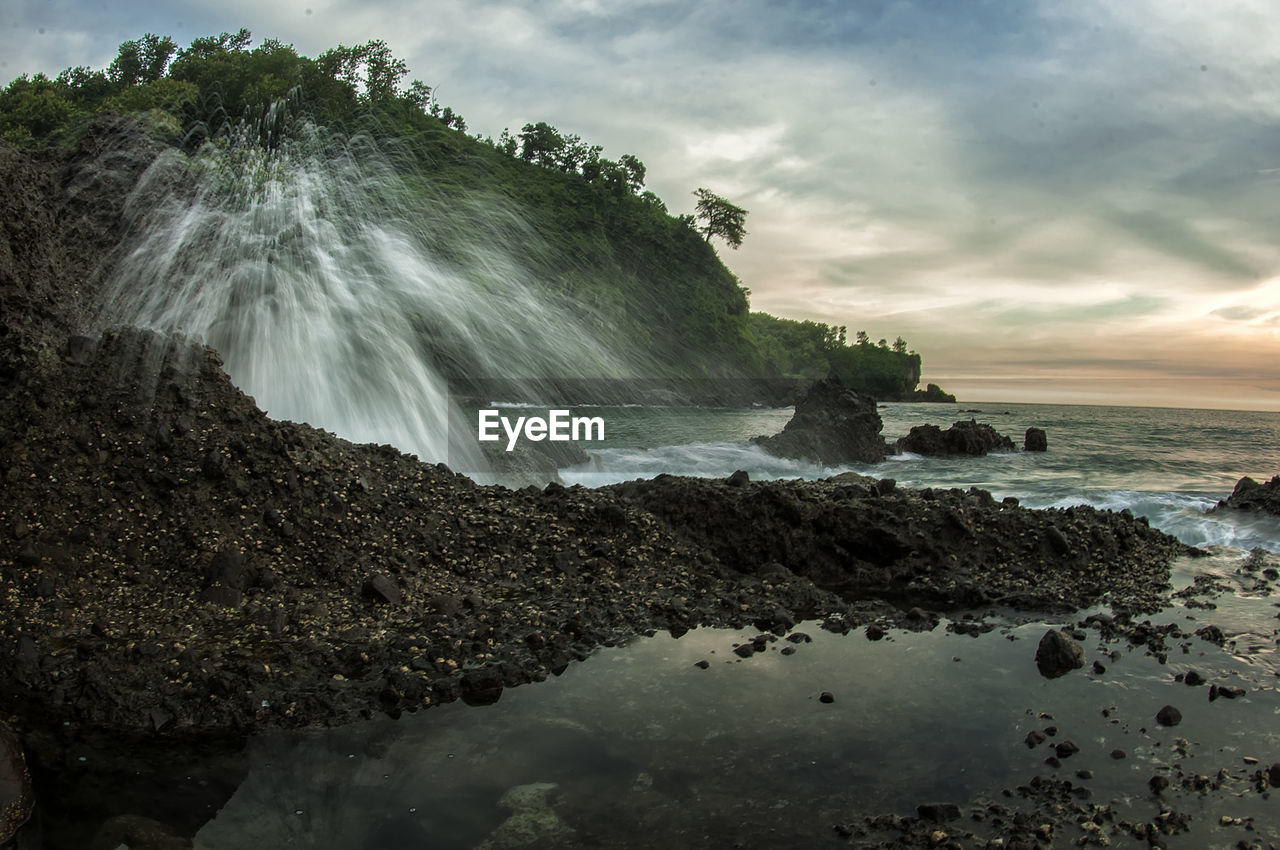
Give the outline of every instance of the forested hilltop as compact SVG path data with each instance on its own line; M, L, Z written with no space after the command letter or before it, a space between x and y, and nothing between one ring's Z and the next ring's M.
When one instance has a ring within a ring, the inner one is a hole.
M346 142L372 145L400 172L409 191L430 192L438 215L441 198L472 210L479 202L518 212L522 225L503 230L504 249L517 257L549 298L572 306L586 328L626 355L636 374L665 378L821 378L833 372L855 387L880 398L909 398L919 381L921 360L903 341L871 343L862 331L847 341L845 328L749 312L748 291L718 258L712 239L736 248L744 237L745 210L701 187L695 215L675 215L645 186L646 166L631 153L608 158L602 148L540 121L494 138L469 135L465 118L437 101L433 89L417 79L406 84L407 68L382 41L334 48L312 59L298 54L291 46L269 38L254 47L248 30L197 39L181 50L171 38L150 35L125 43L105 71L75 66L52 78L39 74L17 78L0 95L0 139L19 148L75 147L94 120L105 113L134 117L154 139L192 156L208 146L227 146L240 128L254 127L254 143L268 149L307 127L320 126ZM445 242L440 251L461 250Z

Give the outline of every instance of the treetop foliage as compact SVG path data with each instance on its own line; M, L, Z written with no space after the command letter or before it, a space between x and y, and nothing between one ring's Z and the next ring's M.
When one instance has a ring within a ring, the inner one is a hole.
M700 229L709 243L711 236L721 237L731 247L735 249L740 246L746 233L744 225L747 211L704 188L698 188L693 193L698 200L695 207L697 220L701 222Z

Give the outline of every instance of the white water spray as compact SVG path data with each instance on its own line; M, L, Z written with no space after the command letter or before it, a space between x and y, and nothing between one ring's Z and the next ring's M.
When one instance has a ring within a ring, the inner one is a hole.
M126 205L135 241L114 270L99 317L100 326L127 324L190 335L218 350L232 379L274 417L306 422L357 442L390 443L427 461L450 461L457 469L485 470L471 423L451 400L447 378L521 378L533 386L548 379L621 375L617 359L594 340L571 305L553 303L503 245L537 241L510 205L447 196L430 186L428 173L401 174L389 158L362 136L339 142L312 125L301 125L280 145L268 150L244 127L188 157L173 151L154 163Z

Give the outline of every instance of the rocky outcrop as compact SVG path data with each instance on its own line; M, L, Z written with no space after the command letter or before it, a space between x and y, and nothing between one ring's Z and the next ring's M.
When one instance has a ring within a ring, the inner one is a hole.
M1082 646L1073 636L1060 629L1049 629L1038 644L1035 659L1040 674L1046 678L1059 678L1072 670L1082 668L1085 661L1085 654Z
M1031 427L1026 430L1024 437L1024 441L1023 450L1030 452L1042 452L1047 451L1047 436L1044 430L1036 427Z
M1250 477L1245 476L1237 482L1230 497L1219 502L1212 510L1221 510L1228 509L1252 511L1280 516L1280 476L1275 476L1265 483L1260 483Z
M924 390L916 390L909 396L901 400L910 401L925 403L957 403L957 397L942 390L937 384L929 383Z
M1005 452L1016 451L1016 447L1008 437L1001 434L990 425L971 420L955 422L946 432L934 425L928 424L913 427L907 435L898 440L896 446L898 451L930 456L982 456L994 451Z
M882 425L874 400L847 387L836 377L816 382L797 402L794 415L780 434L755 438L754 442L776 456L809 460L830 465L853 463L875 463L883 460L887 453L887 448L881 435Z

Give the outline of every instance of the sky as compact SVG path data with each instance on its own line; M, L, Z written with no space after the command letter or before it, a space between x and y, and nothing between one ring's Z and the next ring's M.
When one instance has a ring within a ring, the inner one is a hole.
M479 135L542 120L603 147L605 157L633 153L647 165L648 185L675 214L693 211L693 189L704 186L749 210L745 243L719 253L752 294L753 309L867 331L872 339L903 337L924 359L924 377L968 401L1053 402L1280 410L1280 8L1271 0L1072 0L414 0L344 0L103 3L84 0L8 0L0 9L0 80L77 65L106 66L120 42L153 31L186 45L192 38L247 27L257 39L278 38L312 57L335 45L381 39Z

